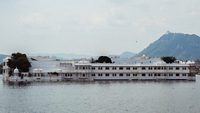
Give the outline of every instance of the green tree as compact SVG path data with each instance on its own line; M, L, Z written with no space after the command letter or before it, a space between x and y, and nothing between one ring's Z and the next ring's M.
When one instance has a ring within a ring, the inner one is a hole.
M167 63L174 63L176 60L176 58L172 56L165 56L161 57L162 60Z
M3 66L4 65L0 64L0 74L2 74L3 70Z
M93 59L92 63L112 63L111 57L110 59L108 56L100 56L97 61L96 59L95 62Z
M15 69L17 67L18 68L20 72L29 72L29 67L30 69L31 65L26 55L27 54L18 53L14 53L11 55L11 59L9 59L8 64L8 65L11 69Z

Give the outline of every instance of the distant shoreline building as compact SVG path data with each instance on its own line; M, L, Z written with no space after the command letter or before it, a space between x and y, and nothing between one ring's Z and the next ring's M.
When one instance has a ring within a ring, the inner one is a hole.
M142 61L138 62L139 61L132 61L133 63L91 63L85 60L72 60L74 61L60 60L52 59L47 57L41 58L43 57L37 57L33 60L30 58L29 60L32 66L30 69L30 71L25 73L23 72L20 73L17 68L13 70L8 67L7 63L10 58L8 57L3 60L3 80L10 82L23 82L46 81L97 81L101 80L105 81L110 80L125 80L129 81L134 80L190 80L194 81L196 78L196 69L194 65L185 63L179 63L167 64L162 61L157 60L153 59L154 60L142 58ZM13 74L8 74L11 70Z

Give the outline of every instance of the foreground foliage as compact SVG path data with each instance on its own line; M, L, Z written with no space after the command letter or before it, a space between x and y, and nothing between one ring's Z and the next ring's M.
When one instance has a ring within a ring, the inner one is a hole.
M176 58L172 56L165 56L160 58L162 59L162 60L167 63L174 63L176 60Z
M101 56L96 60L95 61L92 57L91 63L112 63L111 57L110 59L108 56Z
M8 66L12 69L18 68L20 72L29 72L29 67L30 69L31 65L26 55L27 54L18 53L14 53L11 55L11 59L8 60Z

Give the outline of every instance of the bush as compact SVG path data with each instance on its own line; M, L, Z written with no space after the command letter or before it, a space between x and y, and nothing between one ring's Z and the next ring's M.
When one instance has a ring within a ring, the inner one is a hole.
M112 63L111 57L110 59L108 56L101 56L97 59L99 60L94 60L92 57L91 63Z
M172 56L165 56L160 58L162 59L162 60L167 63L174 63L176 60L176 58Z
M27 54L18 53L14 53L11 55L11 59L8 60L8 66L12 69L18 68L19 70L19 72L29 72L29 67L30 69L31 65L26 55Z

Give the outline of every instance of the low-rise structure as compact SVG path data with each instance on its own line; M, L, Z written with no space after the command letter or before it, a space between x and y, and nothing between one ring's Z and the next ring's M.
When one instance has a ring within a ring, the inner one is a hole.
M155 58L153 62L148 59L148 62L144 63L146 61L142 61L142 63L136 62L138 63L90 63L89 61L77 60L79 61L73 60L74 61L65 60L59 60L47 58L34 58L34 60L30 59L29 60L32 66L29 72L20 72L17 68L13 70L7 65L8 59L10 58L6 58L4 59L3 72L3 80L5 81L16 82L25 81L23 82L42 81L86 81L109 80L195 80L196 70L195 66L192 64L183 63L179 63L167 64L161 61L155 61Z

